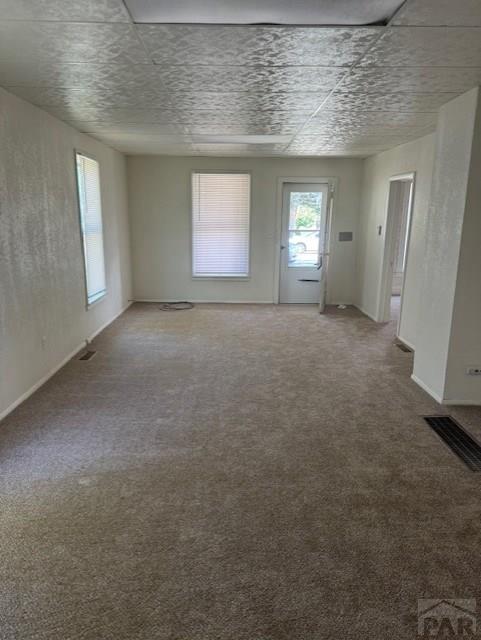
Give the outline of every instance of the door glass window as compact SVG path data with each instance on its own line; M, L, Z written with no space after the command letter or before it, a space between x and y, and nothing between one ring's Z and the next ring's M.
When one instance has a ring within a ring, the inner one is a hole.
M288 250L288 267L316 267L319 263L321 214L322 192L294 192L290 192L289 211Z

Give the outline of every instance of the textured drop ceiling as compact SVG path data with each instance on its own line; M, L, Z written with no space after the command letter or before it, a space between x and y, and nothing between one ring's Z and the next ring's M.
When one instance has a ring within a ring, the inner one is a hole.
M85 132L126 153L157 153L185 155L367 156L424 135L434 129L438 107L481 82L481 0L407 0L385 26L346 26L350 16L344 13L342 26L159 24L134 23L123 0L0 0L0 85ZM381 0L357 1L352 23L374 7L388 9L399 3ZM166 5L162 0L148 0L144 6ZM333 0L324 0L325 9L334 6ZM344 7L352 0L341 0Z

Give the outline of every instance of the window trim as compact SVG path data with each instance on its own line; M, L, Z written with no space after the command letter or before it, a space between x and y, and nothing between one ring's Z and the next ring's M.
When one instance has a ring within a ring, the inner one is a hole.
M252 225L252 205L253 199L252 174L252 170L236 169L221 169L217 170L213 169L206 170L202 169L191 169L190 173L189 192L190 201L189 214L190 246L190 272L192 281L217 281L240 282L245 282L251 279L251 267ZM249 176L249 222L248 245L248 259L247 263L248 271L247 275L234 276L232 275L194 275L194 263L193 259L194 251L193 247L194 243L193 214L193 176L196 174L240 174Z
M107 278L107 273L105 255L105 247L104 228L103 209L101 179L101 163L95 156L90 153L84 151L80 148L74 148L73 158L74 160L74 175L77 204L80 245L83 265L84 285L85 307L87 311L101 302L108 296ZM85 241L82 229L81 197L79 179L77 168L77 156L82 156L94 161L98 164L99 172L99 187L101 206L102 240L103 255L104 261L105 283L105 290L94 299L89 302L87 278L87 257L85 247Z

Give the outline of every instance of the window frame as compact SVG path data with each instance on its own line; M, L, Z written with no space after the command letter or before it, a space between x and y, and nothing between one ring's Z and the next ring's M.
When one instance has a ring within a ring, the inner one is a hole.
M74 148L74 176L76 188L77 204L80 243L83 266L84 280L84 284L85 306L87 311L101 302L106 298L108 294L106 260L105 257L105 246L104 227L101 176L101 165L98 159L93 155L78 148ZM81 196L77 163L78 155L96 162L98 166L100 206L100 214L102 229L102 240L105 286L104 291L97 297L93 300L89 301L87 274L87 258L85 242L85 236L83 232L81 201Z
M200 169L192 169L190 172L190 180L189 193L190 201L189 216L190 246L191 280L196 281L219 281L242 282L249 281L251 276L252 211L253 192L252 183L252 171L241 169L221 169L217 170L213 169L206 170ZM195 174L244 175L249 175L249 202L248 231L248 247L247 274L238 276L228 275L194 275L194 236L193 213L193 178Z

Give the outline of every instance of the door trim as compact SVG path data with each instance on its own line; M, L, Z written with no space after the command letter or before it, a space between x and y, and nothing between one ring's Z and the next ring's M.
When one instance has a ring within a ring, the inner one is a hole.
M405 283L405 275L408 267L412 222L415 200L416 176L416 171L397 175L395 175L389 178L386 205L386 209L384 241L382 253L381 268L377 298L377 313L376 321L381 323L389 321L391 316L390 309L390 304L392 281L393 274L391 262L394 257L395 244L394 229L395 229L394 218L395 213L390 209L389 205L391 189L391 183L396 182L411 182L411 188L407 225L405 267L401 293L401 305L396 335L398 334L401 321L403 299Z
M286 183L315 184L328 185L331 196L331 200L328 204L326 226L326 234L327 238L326 247L328 255L331 249L331 235L330 231L336 202L336 197L338 182L338 177L305 177L294 176L296 177L278 177L277 182L276 205L276 228L275 251L274 277L273 288L273 298L274 304L279 304L280 298L280 255L281 249L282 225L283 188ZM329 260L326 260L326 280L327 280Z

